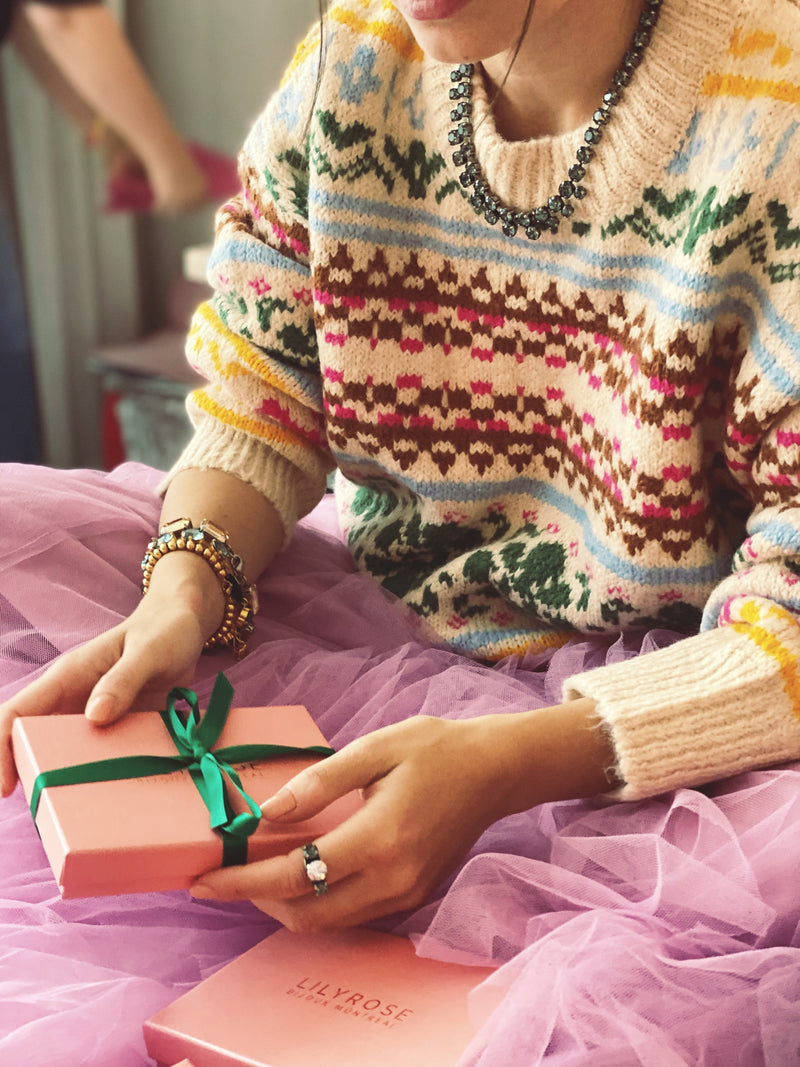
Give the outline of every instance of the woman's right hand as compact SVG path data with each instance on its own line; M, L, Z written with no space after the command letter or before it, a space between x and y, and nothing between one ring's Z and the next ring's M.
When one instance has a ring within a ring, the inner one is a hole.
M192 552L176 551L164 555L153 569L147 594L128 618L107 632L62 655L41 676L0 707L0 796L9 795L17 780L10 744L11 727L16 717L62 713L84 713L94 722L103 726L118 719L130 710L153 710L162 706L167 693L175 686L191 686L204 642L217 631L224 616L225 599L217 576L206 560ZM162 519L173 520L178 516L207 516L229 533L252 581L259 576L281 547L285 534L280 516L262 494L236 477L217 470L186 469L174 476L166 493Z
M14 718L32 715L83 713L98 725L110 724L130 710L152 710L162 706L166 692L177 685L190 686L205 641L218 627L224 601L215 575L205 562L187 553L173 553L163 558L154 572L151 587L129 618L105 633L63 654L36 680L0 706L0 796L9 796L17 781L10 740Z

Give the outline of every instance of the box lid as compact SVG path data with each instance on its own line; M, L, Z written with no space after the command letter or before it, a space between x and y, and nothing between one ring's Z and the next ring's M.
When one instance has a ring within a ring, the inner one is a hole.
M172 1063L187 1055L196 1067L371 1067L452 1067L476 1032L468 1008L468 993L493 972L491 968L465 966L418 957L409 939L362 929L304 936L280 930L150 1019L144 1027L147 1050L158 1062Z

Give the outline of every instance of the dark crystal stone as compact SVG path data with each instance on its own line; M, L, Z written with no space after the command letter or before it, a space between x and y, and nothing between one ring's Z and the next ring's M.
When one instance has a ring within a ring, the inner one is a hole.
M474 175L471 175L468 171L464 170L459 176L459 180L462 186L467 187L474 182Z
M476 212L476 213L481 214L486 206L486 202L483 193L477 190L470 196L469 200Z
M560 196L551 196L548 200L548 207L551 213L561 211L564 205L564 199Z
M574 213L574 208L570 203L565 203L561 209L561 213L563 217L571 217Z
M458 88L451 88L449 91L449 98L452 100L457 99L459 96Z
M569 170L569 176L572 182L578 182L582 180L585 175L585 168L575 163Z
M461 82L457 87L455 91L458 97L463 98L468 98L471 93L470 85L466 82Z
M634 35L632 45L633 43L633 48L641 51L648 46L650 39L650 35L647 29L645 28L636 31Z
M602 134L601 130L595 127L589 127L584 134L584 138L587 144L592 145L596 145L601 140Z
M593 113L593 121L598 125L605 125L608 121L610 117L610 113L608 109L600 108Z
M526 237L531 240L534 241L538 240L541 236L541 231L537 227L533 226L528 226L525 230Z
M551 233L556 234L559 229L559 219L556 217L551 217L549 224L549 228Z
M545 207L540 207L534 210L534 219L538 222L546 224L550 219L550 211Z
M454 153L452 157L453 162L456 167L461 167L466 163L467 159L464 153L463 149L460 149Z
M491 206L485 210L484 214L485 220L492 225L496 224L500 217L499 212L492 206Z
M461 72L457 69L455 69L450 71L450 77L451 81L456 82L462 80L463 76Z
M473 72L474 68L473 64L469 63L463 63L459 65L458 69L464 77L471 77Z
M463 140L463 136L459 130L451 130L448 135L448 140L451 145L456 145L461 144Z
M533 226L533 216L531 212L526 212L518 215L518 219L519 225L526 229Z
M631 72L629 69L621 68L615 74L613 80L615 85L619 87L625 87L630 83L631 77Z
M572 181L565 181L559 184L558 191L560 196L567 199L574 194L574 186Z
M603 95L603 103L609 107L615 106L620 100L620 94L613 90L609 90Z
M581 185L576 185L574 193L574 197L579 200L581 200L586 197L587 191L585 187Z
M580 164L588 164L593 156L593 149L589 145L585 146L581 146L576 153L576 156Z
M503 221L502 230L505 236L512 237L516 235L518 228L518 223L512 219L514 218L507 218Z

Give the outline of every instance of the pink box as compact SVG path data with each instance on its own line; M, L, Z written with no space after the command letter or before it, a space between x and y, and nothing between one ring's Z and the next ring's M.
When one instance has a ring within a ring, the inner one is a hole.
M208 811L187 771L179 770L165 775L47 788L42 792L36 823L63 898L187 888L198 875L221 865L222 839L210 827ZM129 755L176 756L176 747L157 712L132 713L110 727L97 727L80 715L19 718L13 724L12 741L19 777L29 800L35 777L44 770ZM304 707L284 707L232 709L215 748L244 744L276 744L302 747L328 744ZM356 792L337 800L316 817L299 823L280 825L262 821L248 842L248 858L252 860L278 855L320 837L357 810L362 801ZM287 757L235 766L246 792L260 804L298 771L318 757Z
M163 1067L188 1054L195 1067L399 1067L452 1067L476 1032L468 1010L468 993L493 972L490 968L465 966L419 958L408 939L361 929L328 934L299 935L280 930L144 1023L146 1051Z

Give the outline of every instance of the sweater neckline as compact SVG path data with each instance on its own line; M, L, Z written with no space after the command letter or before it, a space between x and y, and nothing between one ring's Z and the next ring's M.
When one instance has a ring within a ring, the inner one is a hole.
M684 138L699 99L702 80L715 58L725 51L745 0L663 0L658 26L632 82L617 107L593 159L585 181L589 194L576 214L576 221L597 213L607 216L626 195L658 180ZM492 190L511 207L524 212L547 201L567 175L588 122L565 134L524 141L506 141L497 130L482 77L475 73L472 96L475 149L482 169ZM425 58L432 99L431 128L453 174L457 174L447 136L451 127L449 90L451 66Z

